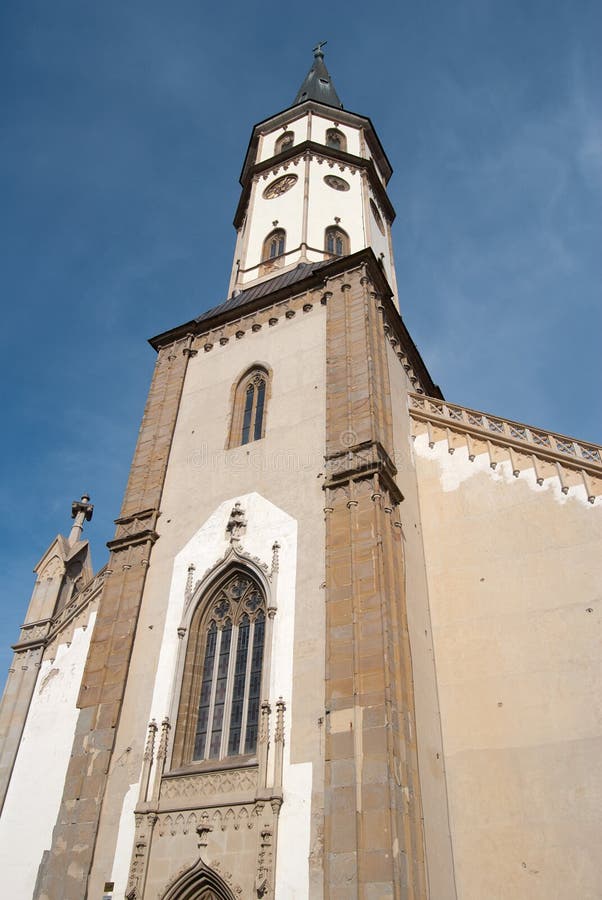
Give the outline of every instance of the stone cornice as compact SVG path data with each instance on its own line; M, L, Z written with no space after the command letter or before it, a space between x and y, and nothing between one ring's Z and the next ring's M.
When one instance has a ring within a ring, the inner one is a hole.
M370 118L351 111L328 106L313 100L309 100L302 103L288 108L254 125L246 153L240 178L240 184L244 182L248 169L253 165L260 135L266 135L301 118L309 112L313 112L344 125L363 128L369 148L381 167L387 183L394 172Z
M541 485L544 480L544 471L537 469L536 461L553 467L552 473L560 478L563 493L567 493L570 486L562 474L564 470L577 474L585 486L589 502L593 503L596 496L602 492L602 446L578 441L570 437L445 402L436 398L409 393L409 414L414 421L425 424L431 448L439 440L448 439L450 454L456 449L455 439L464 440L471 462L479 452L489 452L493 469L497 464L495 449L502 449L508 454L514 475L518 477L522 469L528 466L536 467L536 480Z
M403 497L395 481L397 470L390 457L380 442L376 441L366 441L325 456L325 480L322 488L327 492L350 483L376 476L389 495L393 503L397 504L402 501Z
M237 230L242 224L246 210L253 178L261 174L287 167L296 158L302 159L307 155L314 156L319 159L329 160L342 166L357 170L365 171L368 177L370 185L390 222L394 220L396 214L372 159L360 157L327 146L313 141L304 141L275 156L249 167L243 174L241 181L243 189L233 221L234 226Z
M385 275L371 248L366 248L349 256L338 258L323 266L301 281L255 299L243 305L219 312L213 317L198 323L193 320L153 338L149 342L157 351L193 333L199 346L206 351L244 335L249 330L255 331L267 324L272 327L283 317L289 318L296 314L295 306L298 298L305 313L307 304L301 302L301 298L313 291L320 292L320 302L327 303L330 290L329 281L359 268L363 268L378 295L383 313L383 329L412 382L419 385L424 392L433 397L442 397L439 387L435 384L392 299L392 292Z
M115 537L106 544L110 551L123 550L131 546L149 541L153 543L157 540L158 535L155 529L159 514L157 509L152 508L137 512L132 515L115 519L116 529Z
M350 255L338 258L317 270L304 279L252 300L242 305L219 312L211 318L205 318L199 323L193 320L176 327L149 339L149 343L157 351L191 334L196 336L208 334L228 324L233 324L254 313L317 288L323 287L327 278L356 267L369 257L374 263L375 267L380 268L371 249L366 249ZM390 293L390 289L383 275L382 279L384 289Z

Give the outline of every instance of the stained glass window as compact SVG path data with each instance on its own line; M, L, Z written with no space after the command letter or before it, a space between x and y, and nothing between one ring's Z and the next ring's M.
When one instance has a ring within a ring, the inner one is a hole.
M194 760L219 759L229 756L254 753L257 746L265 636L265 622L266 608L264 593L249 573L236 572L213 594L205 621L206 633L193 756Z

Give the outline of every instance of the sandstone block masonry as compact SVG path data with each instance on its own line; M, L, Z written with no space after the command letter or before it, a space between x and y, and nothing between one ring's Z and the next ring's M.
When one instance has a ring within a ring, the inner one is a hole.
M80 900L85 897L104 793L121 706L151 548L157 536L155 530L169 454L189 354L190 340L186 338L160 350L140 431L115 537L109 544L111 554L78 701L80 712L62 800L50 850L41 863L35 894L36 900Z

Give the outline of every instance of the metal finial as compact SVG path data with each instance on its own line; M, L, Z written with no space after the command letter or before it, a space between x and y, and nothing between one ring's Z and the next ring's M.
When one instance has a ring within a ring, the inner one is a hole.
M328 41L320 41L313 49L314 57L316 58L325 56L322 51L322 47L326 45Z

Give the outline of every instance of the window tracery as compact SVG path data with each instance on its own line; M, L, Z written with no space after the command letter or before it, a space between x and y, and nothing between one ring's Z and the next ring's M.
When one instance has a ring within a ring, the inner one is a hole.
M333 256L342 256L349 253L349 237L344 230L337 226L331 226L325 229L325 249L327 253Z
M262 439L265 434L265 420L268 395L269 378L268 373L263 367L254 367L239 380L234 394L232 418L229 443L230 447L240 446Z
M262 265L260 270L260 274L265 274L275 267L283 264L286 244L286 231L281 228L277 228L270 232L264 241L262 252Z
M254 754L257 748L266 630L267 609L265 592L251 572L237 568L228 574L210 593L207 602L201 602L193 616L186 655L175 746L180 745L181 762L199 762Z
M347 151L347 143L345 135L341 131L336 128L331 128L326 131L326 146L336 150Z
M275 154L281 153L289 149L294 145L294 132L290 131L285 131L277 140L275 146Z

